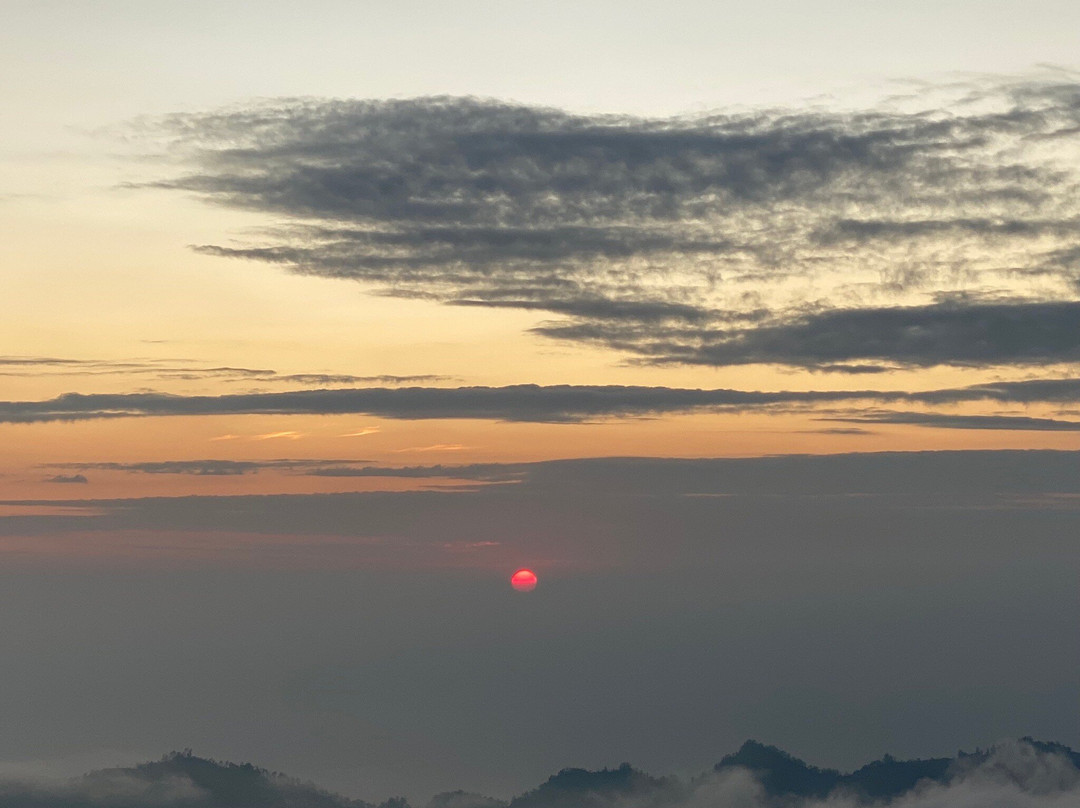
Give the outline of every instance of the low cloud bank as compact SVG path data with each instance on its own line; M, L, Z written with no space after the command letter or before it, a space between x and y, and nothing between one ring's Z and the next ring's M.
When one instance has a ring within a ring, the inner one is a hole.
M749 741L736 753L725 757L710 773L685 783L673 777L656 778L627 765L605 770L564 769L536 788L507 801L462 791L445 792L432 798L426 808L856 808L870 804L895 808L1070 808L1080 801L1080 755L1064 746L1025 739L950 758L899 761L888 755L849 774L813 767L773 747ZM101 770L63 784L0 783L0 805L4 808L246 808L376 808L374 804L340 796L304 782L246 764L218 763L186 752L130 768ZM377 808L410 808L403 798L391 798Z

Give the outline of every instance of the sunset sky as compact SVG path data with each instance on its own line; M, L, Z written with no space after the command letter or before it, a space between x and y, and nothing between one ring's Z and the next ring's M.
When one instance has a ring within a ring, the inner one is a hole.
M752 736L822 765L850 767L882 753L927 756L1025 734L1078 745L1080 457L1080 4L1060 1L658 3L616 2L71 2L7 0L0 5L0 630L3 634L0 772L73 772L184 749L287 771L370 800L463 788L505 796L565 766L640 765L662 773L707 767ZM514 593L508 577L525 565L540 576L535 592Z

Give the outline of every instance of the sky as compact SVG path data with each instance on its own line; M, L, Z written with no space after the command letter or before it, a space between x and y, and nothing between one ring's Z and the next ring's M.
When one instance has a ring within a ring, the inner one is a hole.
M1080 455L1080 6L1072 2L554 2L25 2L0 2L0 620L4 638L0 772L74 773L183 749L287 772L369 800L463 788L505 798L565 766L637 765L656 773L699 772L753 737L823 766L853 767L882 754L930 756L1026 735L1077 745ZM515 593L508 578L520 566L537 571L536 591Z

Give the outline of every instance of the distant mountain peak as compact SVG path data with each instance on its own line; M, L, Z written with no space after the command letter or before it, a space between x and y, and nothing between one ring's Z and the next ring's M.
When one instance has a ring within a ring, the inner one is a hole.
M682 788L673 778L657 778L631 767L629 763L623 763L615 769L590 770L577 768L567 768L550 777L544 784L510 801L510 808L602 808L631 795L639 802L660 804Z
M803 796L825 797L835 786L841 772L829 769L824 770L810 765L775 746L767 745L754 740L746 740L736 753L724 757L713 769L718 772L735 767L748 769L759 779L768 794L789 794Z
M972 753L959 752L956 758L937 758L900 760L888 754L845 775L837 770L814 767L778 748L748 739L735 754L726 755L714 768L717 773L737 768L749 770L761 784L766 794L771 797L823 798L835 792L843 793L864 801L889 800L910 792L920 783L929 782L943 785L979 767L999 772L1016 782L1022 781L1033 766L1018 760L1016 754L1004 755L1002 748L978 749ZM1030 756L1058 756L1076 770L1080 769L1080 755L1062 744L1038 741L1026 736L1008 746L1030 750ZM1064 781L1080 783L1080 771L1074 778L1067 774Z

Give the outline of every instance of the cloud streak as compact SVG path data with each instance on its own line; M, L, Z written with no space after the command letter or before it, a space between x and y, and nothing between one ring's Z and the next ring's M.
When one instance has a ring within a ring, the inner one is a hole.
M433 374L405 375L377 374L367 376L335 373L303 373L285 374L272 369L231 366L211 366L200 361L181 359L137 359L121 360L87 359L35 356L0 356L0 376L34 377L47 376L150 376L163 381L217 380L227 382L289 383L306 386L319 386L353 384L368 384L391 385L444 381L450 377Z
M834 422L913 425L931 428L955 429L1042 431L1080 431L1080 421L1011 415L970 415L916 412L878 412L848 417L834 417L821 419Z
M343 462L332 460L309 459L228 460L215 459L197 460L148 461L144 462L84 462L52 464L48 467L79 471L92 470L147 474L210 476L237 476L257 473L264 470L296 471L307 472L311 470L327 471ZM85 478L78 480L53 478L52 481L85 482ZM350 461L359 464L365 461Z

